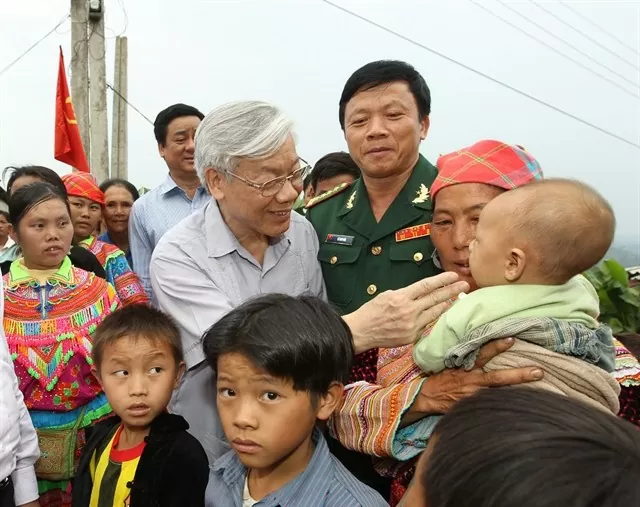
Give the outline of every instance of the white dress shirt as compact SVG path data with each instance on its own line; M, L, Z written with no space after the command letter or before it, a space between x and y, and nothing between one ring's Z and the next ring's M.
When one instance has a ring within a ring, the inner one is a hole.
M14 487L14 501L17 506L34 501L38 499L38 486L34 466L40 455L37 435L19 389L18 380L15 374L13 363L10 356L3 328L0 327L0 482L11 475ZM4 294L2 282L0 277L0 320L4 314Z

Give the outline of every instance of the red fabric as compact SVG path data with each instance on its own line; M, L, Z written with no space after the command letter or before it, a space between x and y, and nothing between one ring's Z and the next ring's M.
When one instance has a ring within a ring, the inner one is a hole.
M69 196L83 197L104 206L104 193L101 191L92 175L86 173L74 172L74 173L63 175L62 180L67 190Z
M454 185L464 183L482 183L509 190L543 177L542 169L538 163L528 152L517 146L511 146L499 141L489 140L483 140L471 146L440 157L437 162L438 174L431 188L432 199L441 189Z
M85 152L83 147L79 128L77 122L68 87L66 76L62 49L60 48L59 68L56 97L55 131L54 154L55 159L70 165L80 171L89 173L90 171Z
M378 355L378 349L374 348L359 354L355 355L351 369L348 384L360 381L364 381L372 384L376 384Z

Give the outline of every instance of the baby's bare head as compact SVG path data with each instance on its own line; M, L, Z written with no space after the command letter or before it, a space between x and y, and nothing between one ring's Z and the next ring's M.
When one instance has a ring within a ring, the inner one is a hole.
M502 202L497 202L505 212L506 222L505 232L520 243L539 274L548 284L563 284L573 277L596 265L605 255L612 243L616 225L615 215L609 203L593 188L579 181L566 179L548 179L535 182L508 192L498 197Z

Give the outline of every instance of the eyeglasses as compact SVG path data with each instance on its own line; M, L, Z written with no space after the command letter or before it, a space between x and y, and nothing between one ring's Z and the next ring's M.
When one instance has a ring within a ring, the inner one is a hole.
M301 166L288 176L283 176L272 179L262 183L257 183L241 177L231 172L224 171L225 173L243 182L247 185L261 191L263 197L274 197L282 188L287 180L289 181L294 188L300 192L302 189L304 180L311 170L311 166L304 159L300 158L297 163Z

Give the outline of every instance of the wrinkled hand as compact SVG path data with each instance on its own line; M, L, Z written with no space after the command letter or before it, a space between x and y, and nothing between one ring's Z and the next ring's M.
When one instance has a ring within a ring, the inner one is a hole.
M459 281L457 273L448 272L424 279L402 289L385 291L352 313L343 317L353 333L356 354L374 348L391 348L413 343L428 325L439 317L450 305L449 300L461 293L469 290L469 284Z
M530 367L486 372L482 369L489 361L512 346L514 342L513 338L491 341L481 348L473 370L467 372L463 369L446 369L429 377L423 384L422 389L401 421L404 426L410 424L429 414L440 414L447 413L457 401L473 394L480 389L487 387L498 387L525 383L540 380L543 375L542 369Z

